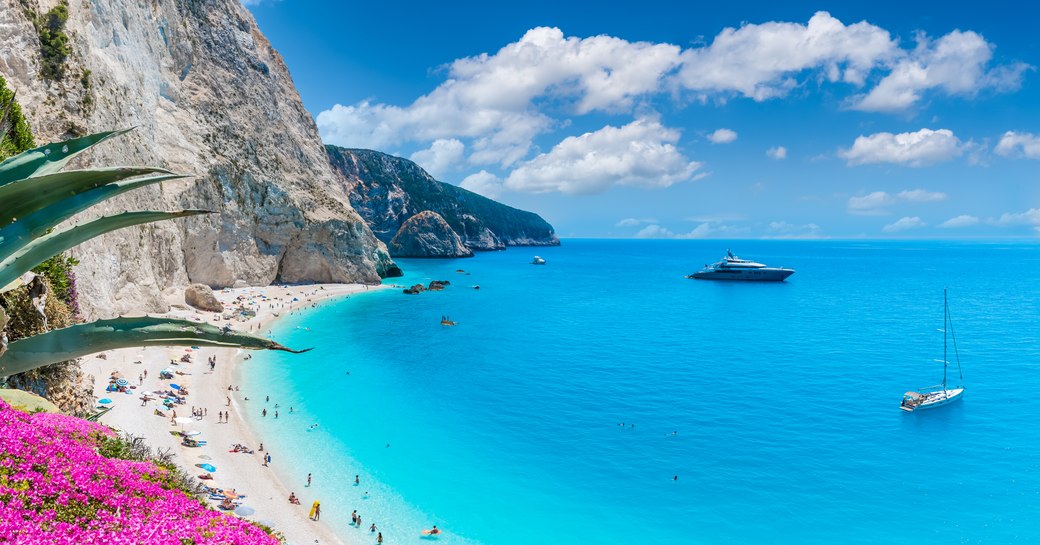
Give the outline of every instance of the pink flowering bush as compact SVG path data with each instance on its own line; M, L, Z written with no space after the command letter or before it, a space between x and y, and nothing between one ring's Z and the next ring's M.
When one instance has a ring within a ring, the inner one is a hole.
M279 541L251 523L214 511L182 491L171 486L170 472L151 463L105 458L98 453L99 443L114 437L114 432L100 425L68 416L41 413L29 414L13 409L0 399L0 543L34 545L71 544L147 544L151 545L256 544L278 545Z

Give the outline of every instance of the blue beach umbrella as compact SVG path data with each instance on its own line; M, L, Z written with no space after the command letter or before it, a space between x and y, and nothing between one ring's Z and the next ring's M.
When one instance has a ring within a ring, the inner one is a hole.
M102 404L107 404L112 403L112 400L108 398L102 398L104 399L100 399L98 402Z
M235 509L235 514L241 516L249 516L255 513L255 509L244 505L242 505Z
M204 464L196 464L196 467L198 467L212 473L216 471L216 467L210 464L206 463Z
M128 385L128 381L124 378L120 378L116 380L116 384L119 386L124 387Z
M170 386L171 388L175 390L179 390L181 388L179 385L171 383Z

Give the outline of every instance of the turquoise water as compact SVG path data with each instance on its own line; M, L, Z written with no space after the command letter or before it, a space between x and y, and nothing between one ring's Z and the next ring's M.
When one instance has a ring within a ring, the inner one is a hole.
M253 401L269 395L282 406L279 420L252 415L279 467L289 469L304 503L322 499L323 518L343 534L376 542L366 527L375 521L388 543L423 543L418 530L436 524L447 531L438 543L526 544L537 543L798 543L1040 543L1040 396L1033 395L1040 383L1040 247L1031 243L566 240L560 248L513 249L465 260L399 260L407 274L402 285L444 278L453 283L446 291L409 296L392 289L353 297L288 317L274 334L288 345L317 347L307 355L261 354L249 362L242 388ZM950 288L950 305L968 392L962 404L909 415L897 409L903 392L941 380L943 287ZM728 245L741 256L799 271L784 284L738 284L688 280L682 276L721 256ZM353 508L363 516L365 530L348 526ZM547 259L547 266L528 265L535 252ZM456 328L438 325L443 314L458 322ZM301 486L308 471L316 476L311 490Z

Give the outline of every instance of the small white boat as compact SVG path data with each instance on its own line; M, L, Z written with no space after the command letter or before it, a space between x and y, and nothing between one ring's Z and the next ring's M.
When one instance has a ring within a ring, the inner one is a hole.
M935 360L942 363L944 371L942 383L939 385L905 393L900 407L903 411L910 412L935 408L952 403L962 398L964 393L963 380L952 322L948 307L947 296L944 288L944 326L941 330L944 334L944 356L942 360ZM958 386L954 388L947 388L947 369L948 365L947 352L947 336L952 340L958 367L959 379Z
M545 265L546 261L542 258L539 256L534 256L533 260L530 264L539 265Z

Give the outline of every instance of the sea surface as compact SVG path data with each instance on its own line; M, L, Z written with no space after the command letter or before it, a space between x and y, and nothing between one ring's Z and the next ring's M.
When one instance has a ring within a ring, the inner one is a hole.
M454 260L398 260L407 276L387 281L405 285L449 279L447 290L406 296L398 289L366 293L295 313L278 324L272 335L284 344L315 349L303 355L260 353L242 366L242 391L251 399L247 416L305 504L321 499L324 522L354 541L376 543L367 527L375 522L388 544L427 543L419 531L438 524L441 544L916 544L1040 543L1040 245L1034 242L698 241L568 240L559 248L522 248ZM950 384L958 383L957 355L967 391L962 403L910 415L898 409L903 392L942 381L944 287L948 289L958 354L950 344ZM744 257L798 271L785 283L729 283L689 280L683 276L722 256L727 248ZM362 516L364 529L349 526L353 509ZM279 403L279 419L259 416ZM534 253L546 258L546 266L530 265ZM314 475L313 487L303 487L308 471ZM439 325L445 314L458 325Z

